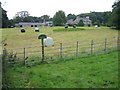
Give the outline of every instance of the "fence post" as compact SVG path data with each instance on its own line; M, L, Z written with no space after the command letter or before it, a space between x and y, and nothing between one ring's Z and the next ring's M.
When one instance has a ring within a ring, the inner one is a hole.
M76 56L78 56L78 42L77 40L76 51Z
M91 54L93 54L93 44L94 44L93 40L91 40Z
M26 49L24 47L24 65L26 65Z
M117 42L117 46L119 52L120 49L120 37L118 35Z
M3 54L2 59L5 60L7 56L7 51L5 47L3 50Z
M62 58L62 43L60 43L60 58Z
M105 38L105 47L104 51L106 52L107 48L107 38Z

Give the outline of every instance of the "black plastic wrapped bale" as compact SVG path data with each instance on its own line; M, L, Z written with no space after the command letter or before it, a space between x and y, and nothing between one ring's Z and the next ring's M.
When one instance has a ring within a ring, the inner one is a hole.
M21 33L25 33L25 29L21 29Z
M33 27L33 25L30 26Z
M37 27L37 25L34 26Z
M68 28L68 25L65 25L65 28Z
M22 25L19 26L22 27Z
M73 28L76 28L76 25L73 25Z

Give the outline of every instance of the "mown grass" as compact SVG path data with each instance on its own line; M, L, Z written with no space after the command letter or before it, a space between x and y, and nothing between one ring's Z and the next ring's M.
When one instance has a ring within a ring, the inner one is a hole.
M6 76L7 74L7 80L6 82L8 87L15 88L117 88L118 86L118 53L118 52L116 51L106 54L91 56L83 58L65 60L57 63L49 64L40 64L33 66L23 66L15 64L16 65L10 66L7 69Z
M41 32L36 32L34 31L34 27L25 27L26 31L27 32L23 33L20 32L21 28L13 28L7 29L9 28L2 29L2 38L3 40L6 39L7 46L5 47L9 49L23 48L29 46L40 46L40 40L38 40L38 36L42 33L46 34L48 37L52 37L53 38L55 43L54 47L57 47L60 42L64 43L68 42L69 44L69 45L77 41L92 40L97 39L112 38L110 37L118 36L118 31L111 29L107 27L101 27L97 28L93 27L81 27L85 29L86 30L80 30L65 32L66 31L58 32L57 32L52 31L58 29L61 30L65 28L63 27L40 27ZM69 27L71 28L67 28L71 30L75 28L73 28ZM89 45L89 42L86 42L86 44L88 43ZM76 29L80 29L79 27Z
M85 30L85 28L57 28L59 29L54 29L53 31L57 32L66 31L64 32L71 31L78 31Z

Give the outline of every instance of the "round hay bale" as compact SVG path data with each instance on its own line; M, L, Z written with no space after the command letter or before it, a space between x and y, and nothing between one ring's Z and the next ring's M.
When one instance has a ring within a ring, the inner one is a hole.
M37 27L37 25L34 26Z
M20 27L23 27L21 24Z
M35 32L39 32L41 30L39 28L35 28Z
M25 29L23 27L21 30L21 33L25 33Z
M65 25L65 28L68 28L68 25Z
M49 37L48 37L44 39L44 45L47 46L54 46L54 43L53 38Z
M98 26L99 25L95 25L96 29Z
M76 25L73 25L73 28L76 28Z

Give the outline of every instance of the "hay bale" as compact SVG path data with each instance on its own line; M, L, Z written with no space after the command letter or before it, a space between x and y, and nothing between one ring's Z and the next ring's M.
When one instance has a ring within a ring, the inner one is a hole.
M53 38L49 37L48 37L44 39L44 44L46 47L49 46L54 46L54 43Z
M21 30L21 33L25 33L25 29L23 27Z
M39 28L35 28L35 32L39 32L40 29Z
M73 28L76 28L76 25L73 25Z
M37 25L34 26L37 27Z
M65 28L68 28L68 25L65 25Z

